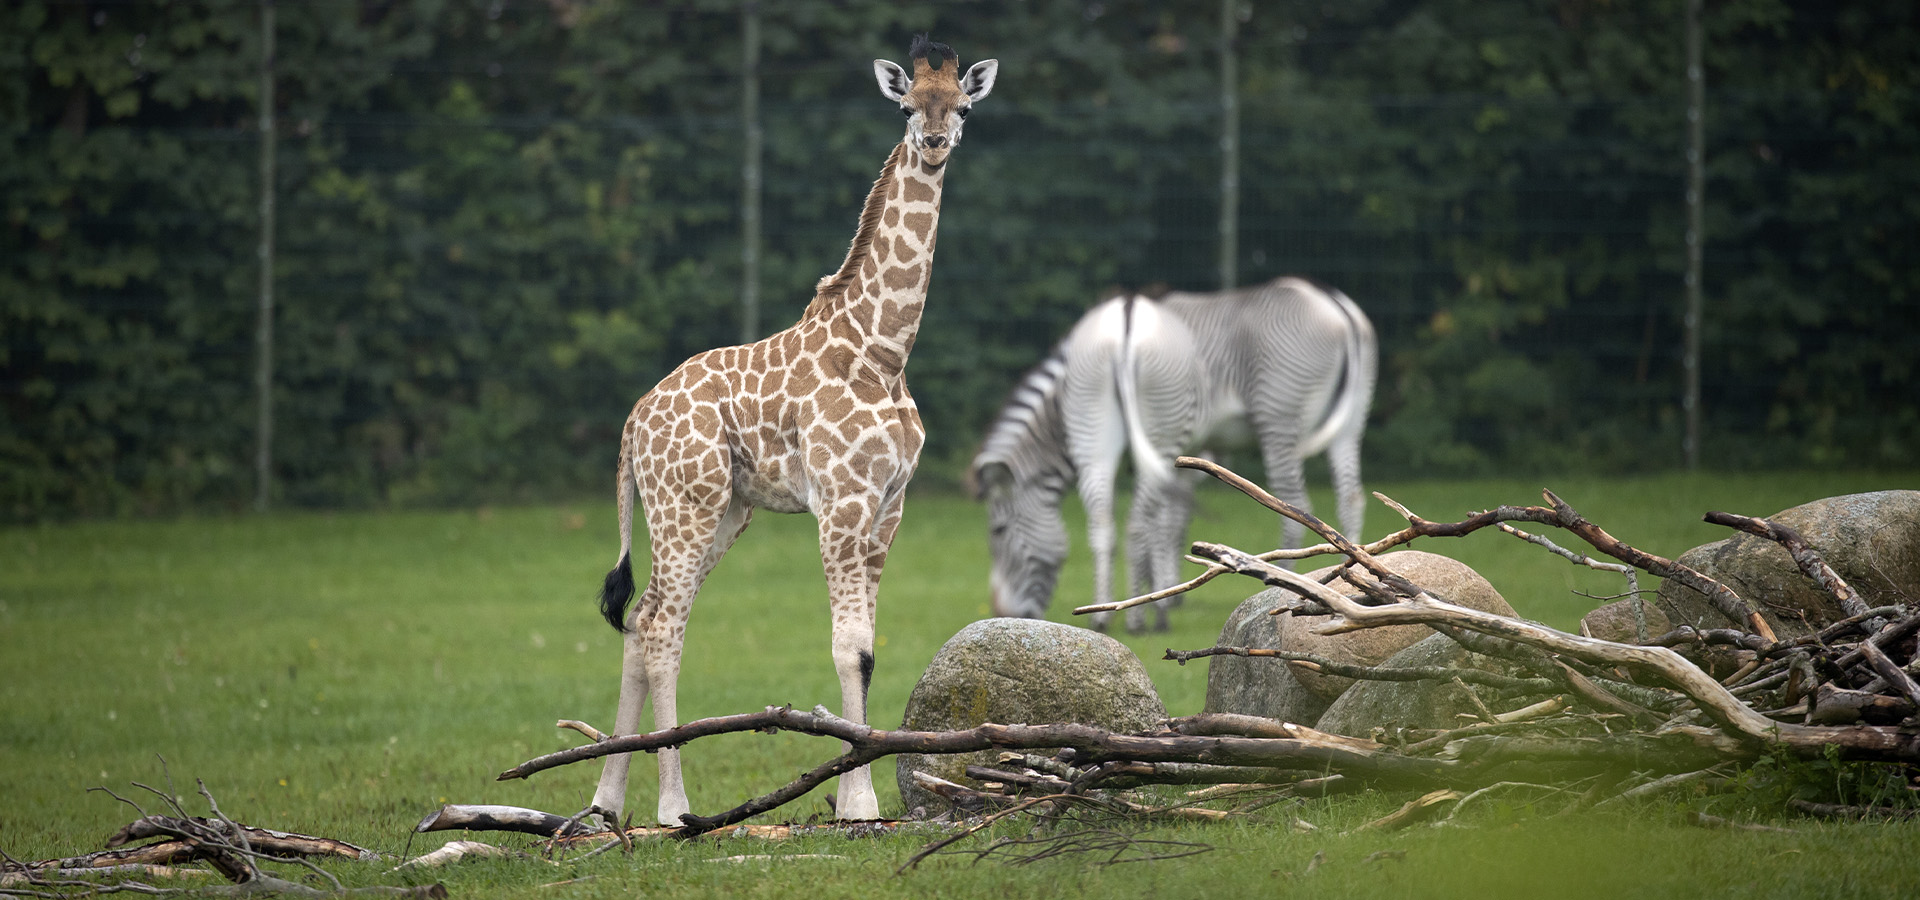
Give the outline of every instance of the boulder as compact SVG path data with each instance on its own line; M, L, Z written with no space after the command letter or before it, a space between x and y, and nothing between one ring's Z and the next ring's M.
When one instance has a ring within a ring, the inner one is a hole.
M974 622L957 633L938 651L910 695L901 727L910 730L961 730L985 723L1014 724L1080 723L1124 734L1154 729L1166 719L1166 711L1139 659L1129 648L1110 637L1076 626L1030 619L996 618ZM966 765L994 764L999 750L968 754L940 755L902 754L897 757L897 780L907 815L936 814L946 808L945 801L914 783L913 772L920 771L960 784L979 785L963 776Z
M1464 689L1453 682L1419 681L1402 682L1361 681L1332 702L1315 726L1322 731L1355 737L1372 737L1375 729L1446 729L1468 724L1476 708ZM1437 666L1454 670L1474 668L1514 675L1503 661L1466 650L1444 635L1433 633L1383 661L1389 667ZM1494 707L1497 712L1521 707L1533 700L1508 698Z
M1920 598L1920 491L1887 491L1826 498L1765 517L1796 529L1835 571L1872 607ZM1762 614L1782 639L1804 635L1846 616L1829 595L1800 572L1783 546L1760 536L1741 533L1689 550L1677 560L1728 586ZM1734 627L1701 594L1670 579L1662 582L1657 601L1674 623L1710 628Z
M1672 630L1671 621L1658 606L1638 598L1612 602L1595 609L1582 618L1580 632L1587 636L1615 642L1632 644L1639 643L1633 605L1638 604L1645 621L1647 639L1656 638Z
M1222 631L1217 645L1294 650L1356 665L1376 665L1433 632L1424 625L1389 626L1335 635L1314 634L1314 629L1326 623L1329 617L1271 615L1291 593L1273 589L1252 596L1232 613ZM1311 725L1351 683L1351 679L1308 671L1268 658L1218 656L1211 658L1205 711L1246 714ZM1404 550L1380 555L1381 562L1444 601L1510 616L1514 611L1484 578L1456 560L1422 551ZM1342 578L1332 585L1357 597L1358 589ZM1331 567L1309 573L1309 577L1326 577Z
M1216 655L1209 659L1208 680L1204 711L1236 713L1310 725L1316 721L1329 703L1300 685L1294 667L1274 659ZM1280 650L1282 643L1279 625L1283 618L1272 615L1291 594L1276 588L1259 592L1241 603L1230 615L1215 645Z

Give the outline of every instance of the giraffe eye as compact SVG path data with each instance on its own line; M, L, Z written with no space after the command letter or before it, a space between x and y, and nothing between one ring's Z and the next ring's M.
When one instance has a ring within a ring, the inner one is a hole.
M958 110L958 114L963 120L970 114L970 107L962 107Z
M904 105L900 107L900 111L904 117L911 118L914 110Z

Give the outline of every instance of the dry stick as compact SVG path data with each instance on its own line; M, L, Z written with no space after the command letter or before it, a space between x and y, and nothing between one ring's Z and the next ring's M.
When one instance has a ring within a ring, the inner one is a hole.
M1090 605L1074 608L1073 615L1118 611L1154 602L1191 591L1224 574L1235 574L1233 570L1214 562L1188 557L1189 560L1205 567L1203 571L1188 581L1125 600ZM1329 542L1304 548L1273 550L1258 554L1260 561L1294 560L1338 553L1338 548ZM1408 543L1418 536L1412 529L1406 529L1363 546L1368 552L1378 554L1397 546Z
M547 837L561 834L571 820L553 813L511 806L450 804L427 815L414 828L415 833L449 830L504 831L530 834Z
M1630 566L1616 563L1605 563L1561 547L1546 537L1527 532L1503 522L1498 525L1500 531L1541 547L1566 559L1571 563L1602 571L1609 571L1622 575L1627 584L1626 596L1633 602L1636 642L1645 644L1648 639L1644 602L1640 598L1636 570Z
M1903 820L1920 816L1920 808L1906 808L1859 806L1813 802L1795 798L1788 801L1791 807L1811 815L1829 818L1850 819L1872 819L1877 818Z
M1544 791L1550 794L1567 792L1567 788L1551 785L1546 785L1527 782L1503 781L1480 788L1459 798L1447 815L1436 823L1436 828L1452 825L1462 809L1476 799L1500 789L1525 788Z
M1378 492L1374 495L1409 520L1409 530L1420 536L1457 537L1507 521L1523 521L1555 526L1571 532L1605 554L1654 575L1676 581L1703 594L1714 608L1735 623L1742 624L1771 641L1777 640L1766 621L1732 590L1694 569L1624 544L1581 516L1550 491L1542 491L1552 508L1503 506L1481 512L1458 523L1436 523L1425 520ZM1211 474L1220 467L1209 464L1191 466L1205 469ZM1254 498L1278 513L1282 510L1259 497ZM1237 488L1241 484L1230 481Z
M1920 686L1879 648L1870 641L1863 641L1859 646L1860 651L1873 670L1888 682L1905 697L1920 706Z
M1602 552L1663 578L1676 581L1703 594L1715 608L1735 622L1744 622L1751 630L1771 641L1778 640L1770 626L1762 616L1725 585L1677 562L1653 555L1624 544L1581 516L1550 491L1543 491L1543 496L1560 516L1559 526L1578 535Z
M1804 755L1818 754L1830 743L1856 757L1894 761L1920 760L1920 735L1908 735L1891 728L1822 728L1775 722L1740 702L1714 679L1669 648L1629 645L1568 634L1540 625L1447 603L1422 591L1394 605L1364 606L1310 579L1268 564L1268 576L1289 581L1295 589L1333 609L1341 619L1316 630L1323 635L1400 624L1451 625L1509 640L1603 667L1621 666L1663 678L1689 698L1718 728L1753 745L1779 745ZM1243 564L1251 558L1231 548L1219 548L1223 555L1236 555ZM1876 640L1896 631L1890 627L1876 635Z
M651 734L624 735L529 760L499 775L500 780L523 778L546 769L617 753L639 752L680 745L698 736L740 731L787 730L844 740L852 748L845 754L819 766L784 787L714 817L684 815L676 836L689 837L727 826L796 799L828 779L881 758L903 752L945 754L994 749L1070 748L1076 750L1076 763L1097 764L1112 760L1148 762L1189 762L1315 770L1339 769L1356 781L1376 785L1424 785L1448 783L1466 773L1449 761L1405 758L1393 753L1358 750L1346 743L1329 740L1117 735L1092 726L1075 724L1033 725L985 724L972 729L948 732L882 731L835 716L820 706L810 713L771 706L763 712L706 719Z
M326 856L368 861L377 858L377 852L344 841L242 825L236 825L251 847L276 856ZM147 816L125 825L107 840L106 846L110 848L122 847L133 841L170 836L171 832L164 830L167 820L163 817ZM206 824L206 820L188 816L190 821Z
M1196 736L1245 735L1250 737L1287 738L1318 741L1346 746L1362 752L1372 752L1386 749L1386 745L1367 739L1329 733L1306 726L1263 717L1226 713L1204 713L1199 715L1169 719L1166 724L1169 729L1180 734Z
M556 722L554 727L573 730L585 736L590 740L597 742L606 740L609 736L588 724L577 720L564 719Z
M1495 689L1543 692L1557 690L1557 683L1543 678L1522 678L1474 669L1457 670L1438 666L1390 667L1348 664L1312 654L1276 649L1217 646L1200 650L1182 651L1168 650L1163 658L1185 664L1188 660L1223 655L1230 655L1253 658L1271 658L1310 664L1317 670L1327 674L1364 680L1403 682L1420 680L1439 681L1459 679Z
M1671 775L1649 781L1628 789L1595 804L1596 808L1607 805L1651 796L1689 783L1711 777L1726 779L1725 774L1716 771L1717 766L1704 769Z
M1479 722L1444 731L1438 734L1405 745L1399 749L1409 755L1416 755L1435 748L1444 746L1467 737L1564 726L1593 720L1586 716L1568 716L1557 718L1534 718L1512 719L1490 723ZM1534 707L1554 704L1556 711L1566 708L1566 700L1556 697Z
M1484 724L1497 724L1498 722L1493 712L1471 687L1456 676L1449 681L1457 686L1465 693L1475 710L1475 714L1479 716Z
M1647 709L1625 701L1595 683L1560 660L1554 659L1554 663L1558 668L1562 678L1572 691L1593 706L1599 709L1624 715L1642 724L1657 723L1662 716Z
M903 874L906 870L917 867L919 862L936 852L986 828L1006 817L1033 807L1058 801L1086 800L1076 795L1058 794L1028 800L981 818L974 824L955 834L934 842L912 856L896 870L896 875Z
M1780 523L1723 512L1709 512L1703 517L1706 522L1733 528L1774 541L1786 550L1799 569L1833 598L1847 616L1864 616L1867 611L1867 606L1841 576L1831 568L1796 529ZM1868 632L1877 631L1884 621L1868 626Z
M499 780L522 778L555 767L617 753L641 752L682 744L698 735L774 729L838 738L854 748L843 760L859 757L874 759L899 753L948 754L993 749L1071 748L1076 751L1076 765L1090 765L1111 760L1150 762L1203 762L1300 768L1343 766L1362 778L1381 783L1422 783L1428 779L1446 779L1454 768L1441 761L1405 759L1391 753L1359 751L1347 743L1313 739L1267 739L1170 735L1123 735L1082 724L1008 725L989 723L963 730L940 732L874 729L833 715L822 706L805 713L786 707L768 707L764 712L706 719L651 734L627 735L542 756L501 773Z
M1390 606L1364 606L1331 589L1273 565L1267 575L1294 582L1299 592L1330 607L1346 621L1315 629L1320 634L1333 634L1388 624L1449 624L1559 653L1594 665L1623 665L1662 676L1692 699L1720 727L1758 743L1796 743L1810 738L1816 746L1826 741L1790 731L1742 704L1715 680L1668 648L1634 646L1571 635L1550 628L1446 603L1412 585L1314 516L1274 497L1235 473L1208 460L1180 456L1177 465L1205 470L1263 505L1315 531L1407 599ZM1739 621L1741 610L1758 633L1775 640L1765 622L1732 591L1689 568L1626 546L1583 518L1550 491L1542 491L1553 510L1513 510L1513 517L1565 527L1608 555L1702 591L1722 612ZM1911 738L1888 734L1863 743L1877 750L1920 756L1920 749ZM1486 525L1497 521L1484 512L1469 523L1487 517ZM1419 529L1423 521L1411 516L1410 527ZM1845 747L1866 750L1853 741L1844 741ZM1442 531L1463 527L1459 526L1439 526ZM1531 518L1536 513L1552 518Z

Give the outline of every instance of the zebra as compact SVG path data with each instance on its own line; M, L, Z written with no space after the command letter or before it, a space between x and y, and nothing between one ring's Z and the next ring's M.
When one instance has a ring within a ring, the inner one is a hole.
M993 610L997 616L1044 616L1067 553L1067 535L1059 507L1067 486L1077 487L1087 512L1096 604L1113 600L1113 485L1122 452L1132 456L1136 486L1127 531L1129 585L1140 592L1175 583L1197 475L1173 470L1171 458L1181 452L1217 451L1257 442L1271 483L1280 497L1307 508L1302 460L1327 451L1344 532L1358 537L1365 518L1360 476L1360 444L1377 374L1378 342L1365 313L1341 292L1289 276L1255 287L1215 293L1171 292L1153 301L1140 296L1111 298L1089 311L1043 361L1022 378L987 434L969 472L975 496L988 502ZM1288 520L1283 531L1284 546L1297 546L1302 527ZM1144 610L1128 609L1128 630L1144 630ZM1156 604L1156 629L1166 628L1165 604ZM1111 613L1095 613L1092 625L1104 631Z

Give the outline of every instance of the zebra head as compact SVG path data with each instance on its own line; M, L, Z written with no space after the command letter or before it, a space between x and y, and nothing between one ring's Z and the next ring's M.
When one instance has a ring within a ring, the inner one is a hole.
M996 422L991 427L969 473L975 499L987 502L991 561L990 578L995 616L1043 618L1068 552L1068 535L1059 506L1074 471L1064 449L1059 410L1058 386L1065 369L1062 350L1058 348L1022 378Z
M1059 501L1059 488L1049 490L1034 483L1040 479L1020 477L1008 462L997 460L976 461L973 473L976 498L986 500L991 557L990 582L993 615L1007 617L1041 618L1045 615L1068 551L1068 536Z

